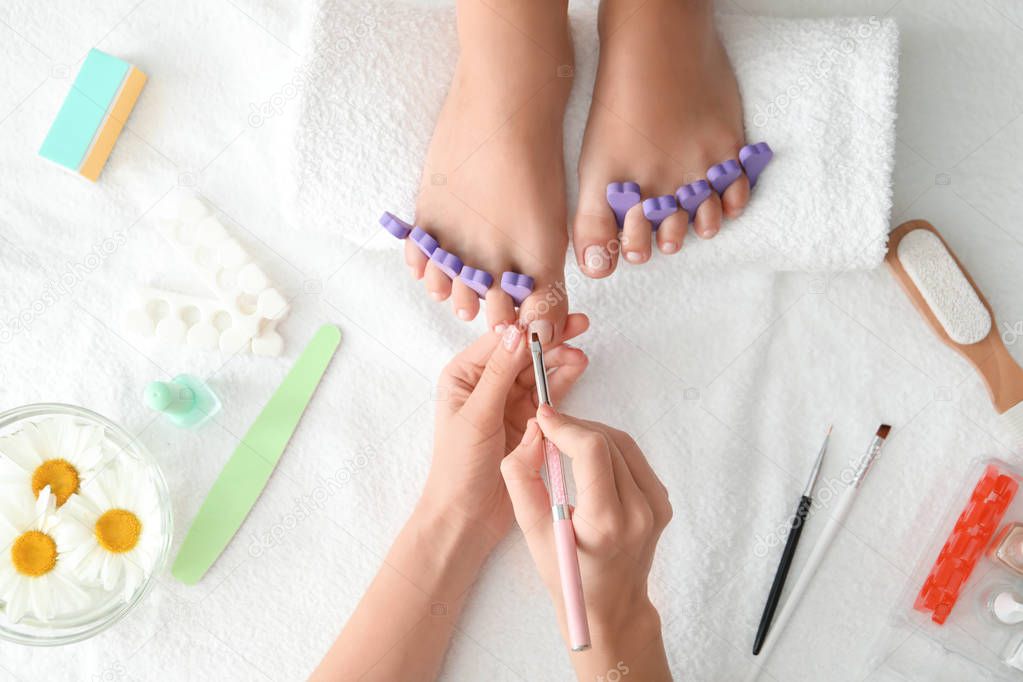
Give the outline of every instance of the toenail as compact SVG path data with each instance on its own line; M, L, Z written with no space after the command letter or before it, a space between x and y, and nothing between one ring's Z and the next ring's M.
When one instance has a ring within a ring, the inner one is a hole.
M634 263L641 263L644 259L641 253L637 252L626 252L626 258L629 262Z
M553 339L553 326L551 322L546 320L537 320L529 323L529 330L530 334L536 333L538 336L541 343L545 344L550 343Z
M469 310L463 308L459 308L456 313L459 318L466 321L470 319L470 314Z
M610 260L610 256L604 248L598 245L591 245L584 250L584 264L588 269L596 271L603 271L608 267Z
M431 294L430 295L434 300L439 301L443 300L443 295L439 292L434 291L429 293Z
M670 254L671 253L675 253L679 248L677 243L673 242L666 242L661 245L662 252Z
M493 326L493 331L498 334L502 334L508 325L505 323L499 323Z
M698 231L698 235L703 239L708 239L712 238L717 234L718 230L717 228L708 228L699 233Z

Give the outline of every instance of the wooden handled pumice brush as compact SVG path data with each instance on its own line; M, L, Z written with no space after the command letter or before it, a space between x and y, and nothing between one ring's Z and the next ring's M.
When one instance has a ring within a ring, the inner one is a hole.
M934 227L922 219L905 222L890 233L886 261L898 281L924 319L943 342L961 355L977 370L985 384L992 402L1015 446L1023 446L1023 370L1010 355L1003 342L990 306L972 278Z

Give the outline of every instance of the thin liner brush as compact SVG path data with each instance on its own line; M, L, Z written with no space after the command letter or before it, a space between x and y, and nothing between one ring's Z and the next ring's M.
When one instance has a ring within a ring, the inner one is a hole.
M761 617L752 651L753 655L758 655L766 638L769 629L789 572L802 531L813 502L812 498L813 490L820 473L822 462L826 453L832 429L829 425L824 441L821 446L807 483L798 503L796 511L791 522L784 549Z

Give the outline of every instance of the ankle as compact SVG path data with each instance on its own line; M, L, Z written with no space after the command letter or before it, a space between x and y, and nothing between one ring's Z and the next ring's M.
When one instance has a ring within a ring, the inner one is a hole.
M685 22L687 28L693 31L713 30L714 0L648 0L639 6L632 0L601 0L598 16L598 32L602 38L617 31L625 25L641 11L646 15L655 18L658 22L663 21L666 14L673 15L679 20Z
M463 53L486 60L488 54L506 60L511 58L545 62L549 64L572 66L573 58L567 12L568 0L500 0L485 3L478 0L457 0L457 20L460 45Z

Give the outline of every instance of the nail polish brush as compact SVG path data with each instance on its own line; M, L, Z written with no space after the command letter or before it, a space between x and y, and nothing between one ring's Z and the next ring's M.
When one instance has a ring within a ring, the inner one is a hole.
M576 541L564 471L563 455L557 447L544 436L544 477L547 483L552 508L557 558L570 642L573 651L584 651L590 648L591 642L582 588ZM531 332L530 347L539 402L543 405L552 406L549 396L546 370L543 359L542 346L537 332Z
M804 525L813 502L812 495L828 445L832 429L829 425L826 436L817 456L808 481L799 501L789 529L785 545L761 618L752 651L753 655L758 655L766 638L786 580Z

